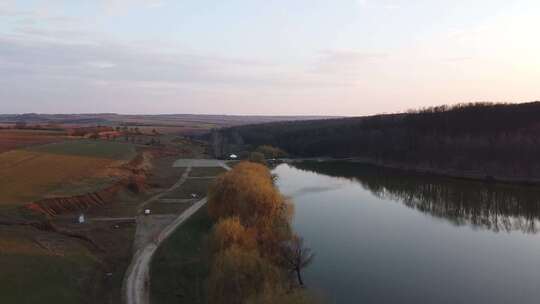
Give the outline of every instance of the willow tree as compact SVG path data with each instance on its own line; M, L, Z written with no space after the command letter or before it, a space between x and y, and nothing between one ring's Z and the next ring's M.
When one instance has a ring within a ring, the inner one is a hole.
M242 225L238 217L232 217L230 218L222 219L214 226L212 237L212 246L214 252L218 252L223 251L235 246L248 251L257 249L256 232L254 228L247 228Z
M209 303L218 304L239 304L244 303L247 299L255 296L263 292L267 288L275 288L283 283L285 279L283 271L265 259L261 257L257 250L251 250L247 251L236 246L233 246L228 249L219 253L214 257L214 261L211 268L209 280Z
M304 242L303 238L295 235L288 241L283 243L281 254L281 263L286 270L287 268L290 272L295 273L298 281L298 283L301 287L305 287L302 277L301 273L303 269L307 267L314 259L314 255L310 248L304 246Z
M270 226L276 217L281 217L287 209L285 198L281 194L275 186L269 169L262 165L249 162L242 162L226 173L217 178L209 192L208 209L209 215L215 219L232 217L236 216L244 226L261 228Z

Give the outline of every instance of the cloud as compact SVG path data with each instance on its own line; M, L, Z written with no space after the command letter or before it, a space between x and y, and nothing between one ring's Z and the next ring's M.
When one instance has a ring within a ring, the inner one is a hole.
M166 4L164 0L102 0L102 6L106 14L111 15L121 15L126 13L133 9L140 9L138 8L147 9L154 9L162 7Z
M387 4L382 6L384 9L391 10L399 9L400 7L399 5L395 4Z
M368 4L368 0L356 0L357 5L362 6L366 6Z
M476 57L468 56L462 56L460 57L455 57L443 58L443 60L444 62L453 63L468 61L476 59L474 58Z
M326 50L320 53L317 61L314 65L312 71L316 73L330 74L347 75L353 76L364 71L367 66L381 62L389 58L389 54L382 52L368 52L353 50L346 50L342 49L340 50Z
M176 112L181 111L199 113L215 113L219 112L260 114L265 113L301 113L303 106L293 101L310 100L312 111L335 97L334 90L343 88L342 72L337 66L347 58L357 60L376 60L382 54L357 53L350 51L324 51L310 67L303 64L286 64L211 54L188 52L173 46L163 48L161 43L149 41L129 42L107 39L98 34L81 30L61 29L45 29L30 26L18 28L16 32L0 36L0 74L9 76L0 78L0 100L21 100L2 110L6 112L50 111L73 112L95 112L106 111L129 112ZM314 71L325 66L335 65L323 73Z
M92 68L102 69L106 69L113 68L117 66L115 63L104 61L89 61L91 62L86 62L85 65Z
M322 57L333 60L342 61L342 60L349 61L363 61L369 60L386 59L389 55L388 53L380 52L368 52L350 49L335 49L333 50L326 50L321 53Z
M160 52L158 47L142 47L128 43L90 40L90 44L70 43L73 33L52 33L48 31L26 30L19 35L0 37L0 70L14 81L28 84L40 79L36 84L56 82L61 85L65 82L70 82L76 87L97 85L128 89L145 93L154 93L159 90L184 89L188 86L192 88L203 88L212 90L249 88L254 89L290 90L313 86L331 85L329 77L307 73L301 68L243 59L179 52Z
M381 8L387 10L395 10L401 8L401 6L397 4L393 3L384 3L376 2L365 0L356 0L356 3L358 7L364 8L368 7L377 9Z

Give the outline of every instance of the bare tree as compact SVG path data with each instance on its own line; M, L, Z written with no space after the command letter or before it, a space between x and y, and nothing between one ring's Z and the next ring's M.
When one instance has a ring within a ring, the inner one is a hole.
M281 254L282 265L292 273L296 273L299 285L304 288L304 283L302 279L301 271L309 265L313 260L315 255L310 248L304 247L304 241L301 237L294 235L290 240L285 242L282 247Z

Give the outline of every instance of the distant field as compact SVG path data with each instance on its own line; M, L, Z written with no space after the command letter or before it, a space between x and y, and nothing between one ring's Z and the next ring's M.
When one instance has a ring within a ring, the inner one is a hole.
M103 170L121 161L128 160L137 155L134 148L131 144L101 141L84 141L70 141L11 151L0 154L0 183L2 190L0 194L0 205L17 205L37 200L52 194L61 195L60 189L68 190L70 196L76 194L78 189L83 193L103 186L110 177L99 175Z
M127 127L132 128L138 128L141 133L148 134L152 134L153 130L154 130L161 134L189 135L194 134L202 133L219 126L213 125L197 125L189 126L181 125L173 126L175 125L170 126L164 125L126 125Z
M136 152L133 145L120 142L96 140L78 140L74 141L69 141L32 147L25 150L34 152L43 153L63 155L77 156L118 160L125 160L130 159L135 156Z
M221 115L200 115L182 114L160 115L125 115L108 113L110 114L70 114L66 115L28 114L19 115L13 114L0 115L0 124L12 125L18 122L23 121L29 124L38 124L45 125L50 124L75 127L100 125L111 126L124 126L137 127L142 130L149 131L155 128L161 133L166 134L172 133L179 134L199 134L215 128L270 122L308 120L326 118L322 116L257 116Z
M65 132L59 131L26 130L0 129L0 153L11 150L25 147L34 145L38 145L61 141L65 140L66 136Z

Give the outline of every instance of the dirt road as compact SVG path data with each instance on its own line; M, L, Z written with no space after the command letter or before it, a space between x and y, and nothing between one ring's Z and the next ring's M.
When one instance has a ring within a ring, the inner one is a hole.
M137 250L127 271L124 281L125 303L130 304L150 304L150 263L153 255L161 243L177 229L183 222L194 214L199 209L206 204L207 199L203 198L195 203L178 216L176 219L159 232L157 236ZM203 166L212 161L215 167L220 166L230 171L229 166L222 162L217 160L206 160L203 161L195 160L182 161L186 164L188 168L184 174L176 184L167 191L153 197L147 203L158 199L166 193L179 187L187 180L190 171L193 164L203 164Z
M176 228L192 215L206 203L206 197L193 205L185 211L161 232L155 240L144 247L135 254L133 261L128 270L128 274L126 280L126 303L131 304L146 304L150 303L149 284L149 270L152 257L161 242L167 238L170 234L174 232Z

